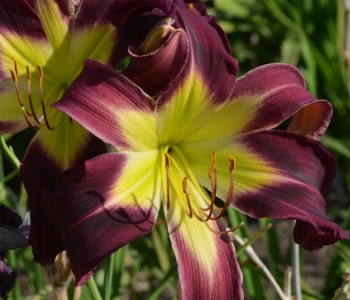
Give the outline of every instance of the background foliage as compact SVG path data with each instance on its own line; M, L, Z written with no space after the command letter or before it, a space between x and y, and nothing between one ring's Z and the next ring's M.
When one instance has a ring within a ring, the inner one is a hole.
M309 90L320 99L328 99L334 105L334 117L328 130L322 140L334 153L338 161L338 174L332 186L325 194L329 209L329 218L340 224L345 228L350 229L350 125L349 70L346 55L347 20L347 14L343 0L215 0L206 2L210 14L215 15L228 35L233 54L240 62L240 76L255 67L268 63L281 62L293 64L302 71L306 79ZM168 237L166 226L157 226L149 236L138 240L114 254L96 274L95 281L82 288L81 300L89 300L98 297L98 290L104 299L176 299L178 279L176 263ZM248 221L238 212L231 210L227 217L233 227L243 220L248 225L238 231L239 235L246 238L252 237L255 232L269 223L274 225L253 245L263 257L267 265L278 282L282 285L285 267L290 264L290 223L287 224L287 235L282 232L273 220ZM350 243L343 241L328 249L327 255L318 256L327 268L321 275L321 283L315 288L307 281L311 278L304 275L304 261L307 262L308 253L301 256L303 299L331 299L335 291L343 283L340 277L350 266ZM33 262L31 250L27 248L11 252L8 257L11 264L18 269L19 278L10 299L53 299L50 279L53 275L49 270L45 270ZM24 189L11 165L0 154L0 201L13 207L24 217L27 207L27 199ZM277 299L274 290L265 279L263 272L251 262L243 251L238 257L244 273L244 284L246 299ZM5 136L8 144L12 146L17 156L21 159L33 133L27 131L13 136ZM70 299L73 299L73 288L71 282L69 287Z

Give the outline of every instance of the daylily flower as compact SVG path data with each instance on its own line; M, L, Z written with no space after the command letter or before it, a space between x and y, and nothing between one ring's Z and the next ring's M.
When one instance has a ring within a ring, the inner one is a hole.
M74 168L63 173L54 196L54 215L78 285L84 284L106 257L129 242L149 232L155 224L161 204L163 205L170 236L178 263L183 299L244 299L241 285L242 277L226 227L222 217L230 205L254 218L296 219L297 223L294 233L294 240L308 250L314 250L348 237L348 232L327 220L325 202L320 191L329 185L336 171L336 164L332 154L320 143L314 140L323 134L328 125L332 111L330 103L316 99L306 90L303 77L295 67L282 64L271 64L253 70L235 82L235 62L227 57L228 52L218 31L201 31L202 23L186 16L200 16L192 4L186 4L187 11L181 10L181 16L187 21L186 32L191 45L188 62L180 77L155 101L141 89L121 74L95 61L87 60L83 71L60 101L54 105L104 141L116 147L118 152L99 156L86 162L84 166ZM314 139L295 133L271 130L295 114L290 128ZM312 111L315 122L308 124L302 116L308 115ZM226 202L220 207L215 204L216 196ZM173 9L172 18L179 12Z
M178 85L159 97L156 103L140 89L122 75L99 63L91 60L86 62L84 70L61 101L55 105L103 140L115 146L120 152L102 155L86 162L83 166L66 171L61 177L56 194L55 216L63 243L67 250L78 285L82 285L106 257L127 243L149 232L154 226L161 203L163 204L170 235L178 262L183 299L242 299L241 276L234 254L234 249L221 218L229 205L254 218L296 219L297 223L294 232L294 240L308 250L314 250L348 237L348 233L327 219L325 202L320 191L329 185L336 172L336 164L332 154L321 143L297 134L272 129L297 112L300 108L317 101L305 88L303 76L294 67L282 64L272 64L255 69L238 80L227 102L211 92L211 82L203 80L199 70L193 65ZM221 208L215 205L215 196L226 202ZM210 197L205 189L211 191Z
M15 211L8 207L4 205L0 205L0 297L4 299L8 299L8 294L11 290L17 275L15 270L12 269L5 261L6 252L11 249L21 248L28 245L27 236L27 226L20 227L22 224L22 219Z
M81 71L85 58L92 58L115 67L116 63L113 55L116 50L117 30L109 21L107 14L111 0L85 0L81 1L61 0L5 0L0 2L0 97L1 101L0 118L0 132L15 133L28 127L37 132L28 149L20 171L20 176L24 183L30 199L32 225L30 231L30 243L33 248L35 261L46 265L53 261L56 255L63 250L52 216L48 210L42 191L54 189L57 175L64 170L106 151L103 143L67 116L52 108L51 104L56 102Z

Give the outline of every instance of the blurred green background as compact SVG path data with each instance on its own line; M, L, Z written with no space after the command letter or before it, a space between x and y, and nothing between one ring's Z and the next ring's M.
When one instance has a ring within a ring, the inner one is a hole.
M328 204L329 218L350 230L350 100L349 96L350 58L350 44L347 40L350 30L347 25L347 12L344 0L216 0L206 2L210 14L215 15L228 35L233 55L240 63L240 75L258 66L269 63L282 62L296 65L305 76L308 88L317 98L330 100L334 107L334 115L330 126L322 140L334 153L338 162L338 174L332 185L325 193ZM114 254L96 274L95 281L103 299L176 299L178 280L176 264L165 226L157 226L150 235L133 243ZM303 299L332 299L334 293L342 284L341 276L350 266L350 242L342 241L321 251L317 254L301 253ZM291 264L291 223L287 221L278 223L271 220L246 220L244 216L231 209L227 217L233 227L242 221L251 224L240 229L237 233L244 238L252 237L256 231L270 223L275 225L253 244L281 286L282 286L285 267ZM53 276L51 270L45 270L33 262L31 250L27 248L10 252L10 263L18 269L19 278L10 299L54 299L49 279ZM24 217L27 201L26 194L10 164L0 156L0 202L10 204ZM244 273L244 284L246 299L278 299L274 290L266 280L263 272L242 252L238 258ZM28 131L7 138L8 144L13 147L17 156L22 158L33 133ZM88 300L92 299L93 282L89 287L83 287L81 299ZM70 282L69 289L70 299L73 299L73 288ZM347 59L347 46L349 55Z

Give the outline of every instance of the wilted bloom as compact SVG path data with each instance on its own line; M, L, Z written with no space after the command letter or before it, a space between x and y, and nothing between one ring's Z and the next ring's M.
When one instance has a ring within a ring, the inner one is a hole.
M0 205L0 297L4 299L8 299L8 294L11 290L17 275L15 271L4 261L7 251L11 249L19 248L24 247L28 245L27 236L27 226L20 227L22 224L22 219L15 211L8 207L4 205Z
M106 142L116 147L120 152L102 155L88 161L82 166L66 171L61 177L55 195L55 217L63 243L68 252L77 285L84 284L105 257L131 241L149 232L155 224L161 204L163 205L170 236L179 266L180 281L183 299L243 299L241 287L242 276L222 217L229 205L253 217L271 217L277 219L297 219L294 235L295 241L307 249L314 250L343 238L348 238L348 233L326 219L325 202L320 191L329 185L336 171L336 165L332 154L320 143L314 140L324 132L330 120L332 109L328 102L315 99L306 89L303 77L296 68L283 64L271 64L253 70L235 82L235 61L227 56L228 52L218 31L200 31L205 22L189 3L181 12L185 18L188 14L194 18L186 18L190 48L189 59L183 72L167 91L161 93L156 102L141 89L121 74L95 61L87 60L83 71L60 101L54 105ZM292 129L315 139L288 132L271 130L293 115ZM306 115L312 110L315 122L309 125L301 116ZM219 207L215 202L216 196L226 203ZM205 190L211 191L210 197Z
M32 223L30 234L30 242L33 248L35 260L45 265L52 261L62 248L54 222L41 192L54 188L57 175L62 171L98 154L105 152L104 144L67 116L52 108L51 104L57 101L82 69L84 60L90 58L115 66L113 53L115 52L117 36L115 27L110 23L107 14L111 0L84 0L76 7L71 0L5 0L0 2L0 97L1 101L0 118L0 132L15 133L28 127L37 132L27 151L20 172L20 177L24 182L30 199Z

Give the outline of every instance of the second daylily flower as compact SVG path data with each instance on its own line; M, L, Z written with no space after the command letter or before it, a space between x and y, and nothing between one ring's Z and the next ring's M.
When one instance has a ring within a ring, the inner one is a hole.
M62 249L54 222L42 194L43 190L54 189L56 179L60 172L98 154L105 152L104 144L67 116L52 108L51 104L59 100L65 91L82 70L84 60L89 57L114 66L113 52L116 48L117 32L106 16L111 0L86 0L82 1L60 0L5 0L0 2L0 97L1 101L0 118L0 133L15 133L28 127L37 132L29 147L20 170L20 176L24 183L29 197L32 223L30 231L30 243L33 248L35 261L48 265Z

